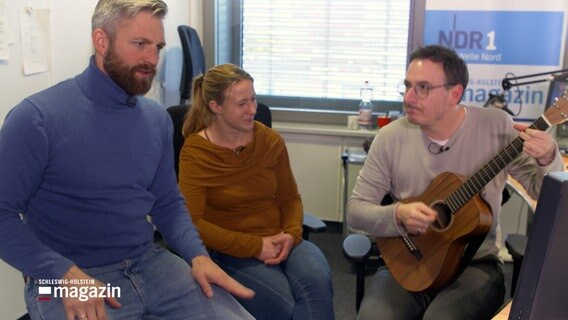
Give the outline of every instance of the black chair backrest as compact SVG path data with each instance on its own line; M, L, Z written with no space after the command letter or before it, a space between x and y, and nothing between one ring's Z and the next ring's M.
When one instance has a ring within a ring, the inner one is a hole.
M180 176L179 175L179 155L183 146L184 142L184 138L182 132L182 128L184 119L188 109L188 106L184 105L179 105L167 108L167 111L172 119L173 125L173 138L174 160L174 166L176 173L176 177ZM268 127L272 127L272 121L271 112L268 106L262 103L257 103L257 112L255 115L255 120L259 121Z
M257 110L255 116L255 120L256 120L271 128L272 126L272 117L271 112L268 106L263 103L257 102Z
M168 107L167 111L172 119L173 125L173 140L174 162L174 166L176 173L176 177L180 176L179 175L179 155L184 142L184 138L182 133L182 129L183 123L187 110L187 106L183 105L176 106Z
M186 100L190 100L192 83L194 77L205 72L205 58L201 42L195 29L186 25L180 25L178 28L183 54L183 63L180 84L180 105L184 105Z

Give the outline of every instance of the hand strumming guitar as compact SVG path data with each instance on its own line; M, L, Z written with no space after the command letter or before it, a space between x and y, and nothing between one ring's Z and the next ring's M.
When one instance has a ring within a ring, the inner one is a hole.
M396 223L403 226L407 232L417 234L425 233L429 225L435 221L438 215L436 211L422 202L413 202L409 203L400 203L397 207L395 213Z

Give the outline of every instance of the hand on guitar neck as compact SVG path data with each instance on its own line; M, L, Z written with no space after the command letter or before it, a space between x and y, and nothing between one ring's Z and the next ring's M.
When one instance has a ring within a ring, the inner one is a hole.
M514 124L515 129L519 131L519 135L524 142L523 145L523 152L533 158L535 158L540 166L545 166L549 164L554 160L554 156L556 152L556 146L551 135L543 131L531 128L527 125L521 124Z

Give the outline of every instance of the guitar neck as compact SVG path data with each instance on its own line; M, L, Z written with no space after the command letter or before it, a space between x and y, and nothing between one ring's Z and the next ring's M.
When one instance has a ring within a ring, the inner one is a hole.
M457 211L480 191L490 181L509 164L521 154L524 142L520 137L517 137L503 150L476 173L465 181L462 185L447 198L446 202L453 213ZM529 128L543 131L551 127L541 115Z

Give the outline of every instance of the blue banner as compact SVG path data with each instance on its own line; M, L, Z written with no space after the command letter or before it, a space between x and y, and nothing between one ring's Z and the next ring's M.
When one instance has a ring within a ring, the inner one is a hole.
M547 66L560 66L560 57L564 19L564 12L556 11L538 12L516 11L467 11L427 10L425 18L424 45L437 44L454 48L468 64L530 65Z

